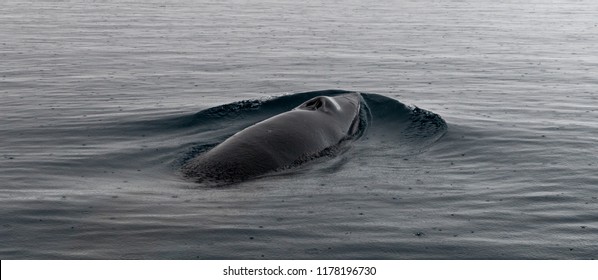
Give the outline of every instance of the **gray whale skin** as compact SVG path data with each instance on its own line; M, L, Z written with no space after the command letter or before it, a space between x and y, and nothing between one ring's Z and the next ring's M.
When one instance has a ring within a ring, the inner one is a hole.
M284 169L299 165L312 159L322 156L339 146L347 140L353 139L359 130L361 98L360 93L348 93L332 97L326 96L315 97L291 110L274 116L243 129L210 150L196 157L185 164L182 169L184 175L199 182L207 181L218 182L238 182L270 172Z

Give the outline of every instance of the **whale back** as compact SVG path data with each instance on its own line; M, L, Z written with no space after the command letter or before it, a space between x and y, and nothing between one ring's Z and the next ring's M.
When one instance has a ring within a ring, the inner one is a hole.
M321 156L355 134L359 121L360 96L356 93L334 97L321 96L312 98L290 111L277 115L253 125L235 134L212 149L198 156L186 164L183 168L184 173L189 177L195 178L199 181L218 181L233 182L240 181L269 172L283 169L299 165L310 160Z

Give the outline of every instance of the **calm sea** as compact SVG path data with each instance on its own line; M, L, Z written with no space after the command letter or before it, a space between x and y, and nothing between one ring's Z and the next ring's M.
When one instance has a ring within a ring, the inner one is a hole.
M485 259L596 259L598 252L598 0L331 1L251 0L215 1L89 1L3 0L0 8L0 259ZM282 100L280 96L327 89L340 89L377 94L433 112L448 124L442 133L407 137L395 118L383 118L392 111L377 110L371 113L382 116L375 132L401 136L364 138L342 155L225 188L203 187L180 176L179 165L203 144L220 141L254 121L272 115L261 106ZM222 105L230 109L221 118L201 119L203 110ZM242 100L255 100L253 109L234 107Z

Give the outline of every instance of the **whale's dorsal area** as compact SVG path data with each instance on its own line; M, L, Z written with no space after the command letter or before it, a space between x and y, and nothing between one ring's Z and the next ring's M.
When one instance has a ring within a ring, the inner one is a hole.
M347 93L331 97L327 96L319 96L311 99L291 110L277 115L257 123L238 132L210 150L194 158L184 165L182 170L185 175L198 181L231 183L241 181L270 172L295 166L320 156L325 152L335 148L346 140L354 138L359 129L360 117L361 95L357 93Z

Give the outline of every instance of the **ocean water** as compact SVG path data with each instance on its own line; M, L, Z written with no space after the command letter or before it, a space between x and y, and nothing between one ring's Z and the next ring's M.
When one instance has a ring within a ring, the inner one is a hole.
M592 0L332 1L153 1L50 1L2 0L0 14L0 259L596 259L598 252L598 2ZM373 116L365 135L336 157L319 159L301 167L221 188L202 186L180 175L180 167L186 160L252 123L292 108L314 94L337 94L329 88L361 92Z

